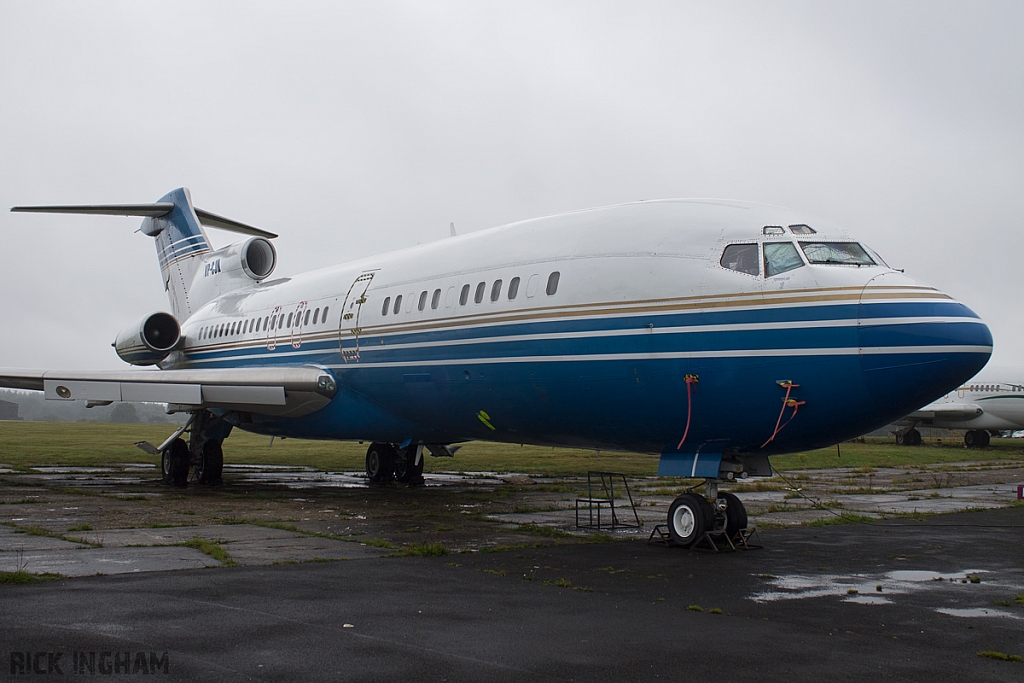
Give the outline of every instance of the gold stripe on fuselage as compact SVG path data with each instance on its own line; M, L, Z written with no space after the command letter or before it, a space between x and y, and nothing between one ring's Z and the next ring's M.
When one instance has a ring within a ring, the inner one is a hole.
M903 299L952 300L949 296L929 287L919 286L884 287L869 288L877 291L868 291L862 286L854 287L810 288L758 293L723 294L643 300L617 303L590 303L522 309L518 312L498 311L465 315L451 315L441 318L361 327L359 337L388 335L409 332L435 332L476 326L520 322L537 322L559 318L583 318L597 316L622 315L638 316L643 314L693 310L754 307L772 307L791 304L853 302L862 300L881 301ZM235 340L187 348L186 353L226 351L267 346L273 338L263 336L257 339ZM337 337L338 330L334 328L306 335L298 335L303 345ZM275 338L277 346L283 350L290 350L293 336L289 333ZM352 339L351 330L345 330L346 339Z

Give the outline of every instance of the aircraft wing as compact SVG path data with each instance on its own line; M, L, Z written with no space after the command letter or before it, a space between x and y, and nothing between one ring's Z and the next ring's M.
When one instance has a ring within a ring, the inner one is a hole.
M61 401L85 400L94 405L104 405L114 402L148 402L167 403L174 411L190 411L202 408L238 410L267 415L295 417L311 413L325 406L337 392L336 382L327 370L313 366L189 370L133 370L106 372L56 371L0 369L0 387L29 390L43 391L45 399Z
M938 420L948 422L964 422L977 418L985 412L981 407L973 403L932 403L908 415L903 419L922 420Z

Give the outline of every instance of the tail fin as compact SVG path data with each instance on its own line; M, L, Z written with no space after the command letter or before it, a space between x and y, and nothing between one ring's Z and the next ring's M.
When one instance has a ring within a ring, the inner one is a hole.
M156 203L144 204L14 207L12 211L29 212L95 214L145 217L140 230L145 234L154 237L162 278L174 316L180 321L186 320L204 301L190 302L189 291L206 255L213 251L202 225L206 225L234 232L272 239L278 235L193 207L189 189L183 187L169 192Z
M194 311L188 295L189 289L202 262L202 256L213 251L192 204L188 188L178 188L161 198L160 203L171 203L172 209L161 216L146 216L140 231L155 238L155 245L163 282L174 315L180 322L188 319Z

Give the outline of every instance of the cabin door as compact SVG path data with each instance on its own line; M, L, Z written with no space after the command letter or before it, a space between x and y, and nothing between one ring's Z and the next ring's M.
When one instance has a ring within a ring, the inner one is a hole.
M363 304L366 303L366 292L375 274L375 270L362 274L353 281L345 297L342 307L339 332L342 359L346 363L354 363L359 361L360 314Z

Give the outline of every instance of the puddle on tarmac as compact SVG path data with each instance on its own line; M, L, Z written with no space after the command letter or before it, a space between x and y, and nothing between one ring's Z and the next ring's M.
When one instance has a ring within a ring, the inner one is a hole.
M791 575L766 579L773 589L752 594L749 598L756 602L765 602L833 596L841 597L848 603L876 605L891 603L890 596L943 587L972 585L968 577L985 575L985 570L968 569L944 573L926 570L896 570L877 575L865 574L841 575L832 574L810 575Z
M937 612L951 616L972 618L981 617L989 617L1006 618L1022 620L1024 617L1000 610L989 608L937 608Z

